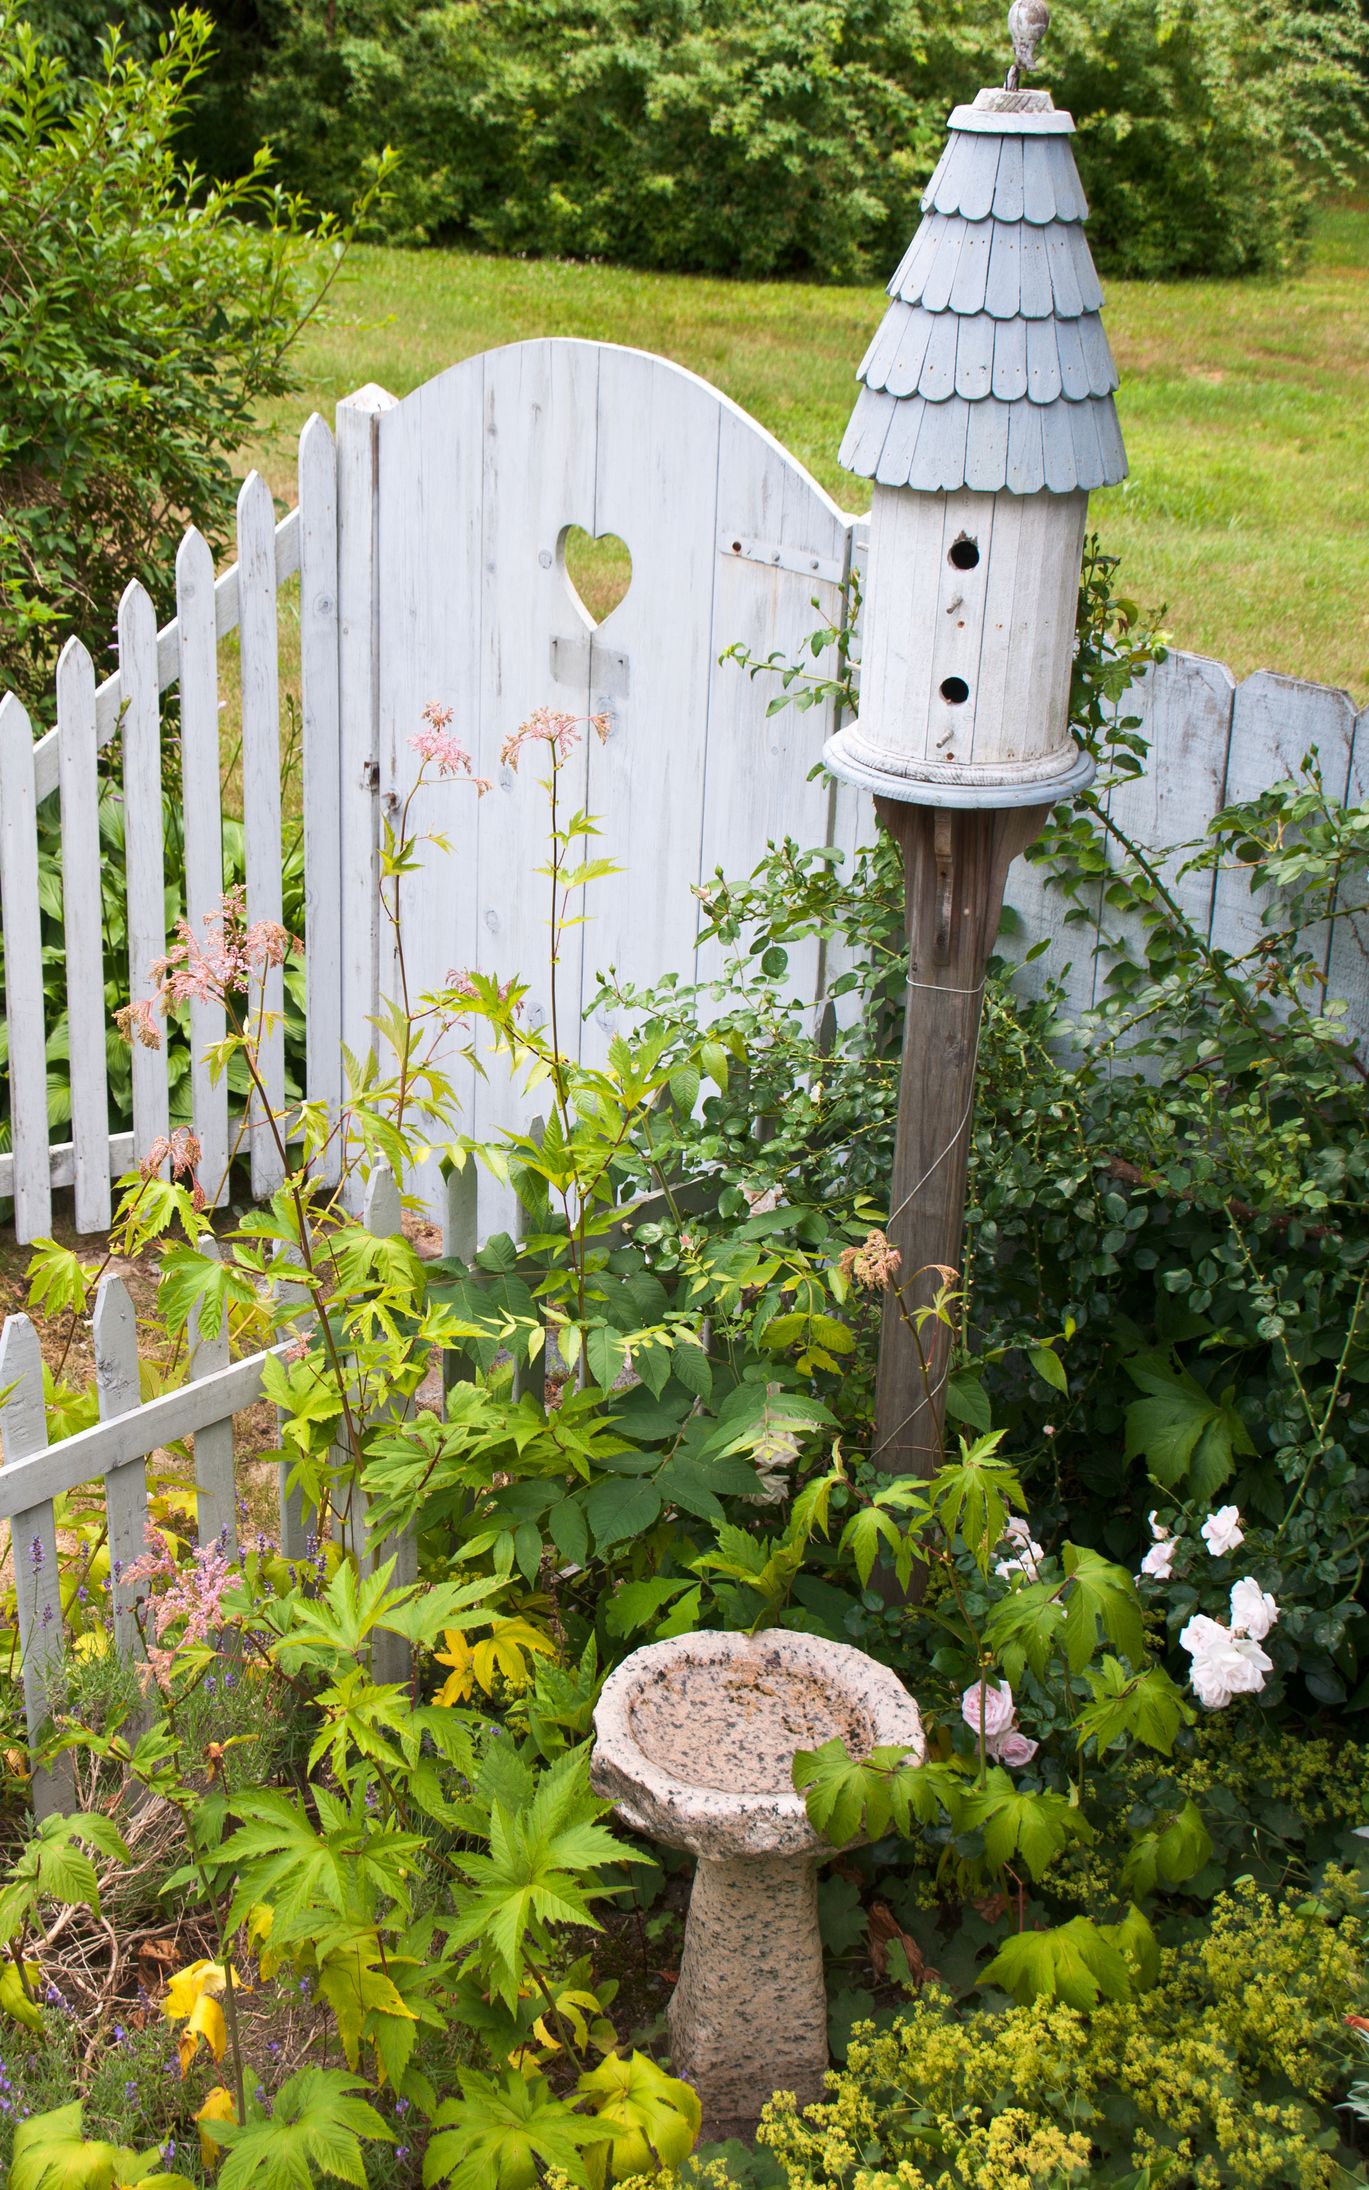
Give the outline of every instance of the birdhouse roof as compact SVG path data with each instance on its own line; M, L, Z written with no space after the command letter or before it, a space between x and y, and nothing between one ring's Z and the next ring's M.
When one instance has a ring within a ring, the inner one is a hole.
M839 455L844 468L882 484L920 489L1063 493L1115 484L1128 469L1113 397L1118 378L1100 316L1102 293L1083 229L1088 210L1070 145L1074 122L1042 92L985 91L951 115L948 143L922 197L923 223L889 285L891 303L859 369L860 391Z

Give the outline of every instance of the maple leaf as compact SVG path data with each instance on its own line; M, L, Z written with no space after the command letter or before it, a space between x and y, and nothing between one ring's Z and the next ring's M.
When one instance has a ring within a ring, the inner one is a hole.
M592 2100L596 2120L612 2135L606 2155L608 2179L616 2181L628 2176L648 2176L679 2165L690 2155L701 2129L701 2104L691 2086L669 2075L647 2056L635 2051L625 2059L615 2053L579 2078L576 2091Z
M357 2076L310 2067L287 2079L275 2094L270 2115L255 2115L242 2124L212 2118L201 2123L202 2134L229 2148L219 2179L218 2190L316 2190L316 2172L365 2190L367 2178L360 2140L394 2142L392 2133L369 2103L354 2095L364 2087Z
M632 1857L596 1819L602 1806L587 1792L585 1752L571 1751L541 1776L531 1803L514 1809L496 1796L489 1807L488 1853L474 1852L458 1858L474 1890L451 1935L455 1947L479 1942L489 1963L491 1983L512 2011L518 2001L525 1940L548 1923L584 1924L598 1930L589 1902L607 1890L594 1879L594 1872Z
M538 2180L538 2171L554 2168L587 2189L591 2179L584 2157L586 2147L603 2142L603 2129L596 2120L581 2116L555 2095L541 2076L528 2079L511 2069L501 2082L479 2072L462 2070L462 2098L446 2100L437 2110L423 2168L424 2186L445 2182L454 2190L523 2190Z

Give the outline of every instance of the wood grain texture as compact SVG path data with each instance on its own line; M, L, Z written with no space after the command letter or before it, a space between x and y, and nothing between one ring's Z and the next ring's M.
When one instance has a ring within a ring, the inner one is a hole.
M0 910L3 916L14 1215L17 1238L24 1242L49 1233L51 1224L47 1110L46 1036L33 745L28 715L13 694L0 698Z
M379 988L379 925L377 903L379 728L377 549L378 420L395 400L378 387L368 386L343 399L336 413L338 602L338 783L341 901L338 909L341 1040L359 1060L369 1055L375 1043L371 1021Z
M50 1717L64 1650L62 1611L55 1522L51 1493L26 1484L24 1495L4 1505L10 1521L10 1539L27 1732L30 1746L35 1746ZM7 1317L0 1343L0 1388L9 1394L0 1405L0 1494L14 1486L25 1458L43 1451L47 1442L42 1355L35 1329L26 1315ZM70 1759L63 1756L49 1770L35 1769L30 1785L36 1819L73 1807L74 1780Z
M280 750L276 580L274 562L274 509L265 480L253 472L240 489L237 508L243 800L247 917L252 925L280 926L282 915ZM268 1199L284 1177L285 1167L277 1137L285 1131L284 1000L283 967L270 964L260 971L250 1002L256 1021L257 1067L265 1096L253 1095L249 1108L252 1191L257 1199Z
M182 770L182 819L185 860L186 920L192 935L200 945L211 941L223 894L218 681L213 559L207 541L193 528L183 537L176 564ZM226 1028L224 1008L217 999L196 997L188 1005L192 1118L201 1149L199 1175L212 1207L226 1197L230 1154L227 1075L215 1079L206 1060L209 1049L223 1040Z
M717 952L697 958L698 883L720 864L733 874L755 867L770 836L823 842L836 807L829 785L807 780L827 727L822 711L765 718L771 686L716 658L734 638L761 652L796 649L821 613L835 612L849 522L773 440L712 388L664 360L607 345L558 340L518 344L456 366L382 416L378 435L380 796L388 805L406 796L416 765L408 744L428 700L453 708L453 728L496 788L477 807L458 783L435 787L418 822L445 830L452 851L425 855L423 873L405 892L411 990L442 986L449 969L470 967L528 981L530 1020L547 1019L548 886L533 875L545 855L544 762L534 749L515 773L498 762L502 743L537 706L609 714L609 741L582 745L560 791L600 817L599 850L627 870L589 893L587 927L570 937L561 971L560 1042L587 1059L602 1058L617 1015L611 1008L583 1027L578 1016L609 966L626 982L717 971ZM570 526L621 536L634 560L628 592L600 625L593 624L566 577L563 546ZM460 1025L449 1047L468 1131L484 1136L525 1121L530 1108L479 1027L475 1044L484 1079L462 1062ZM475 1189L480 1236L516 1221L512 1193L485 1176ZM435 1166L405 1183L441 1219L447 1190ZM795 951L794 987L816 1000L817 948ZM377 974L381 996L396 976L388 953Z
M340 903L341 895L337 495L337 457L333 434L317 413L308 422L300 439L298 470L300 529L300 660L305 881L306 1072L309 1095L337 1118L342 1104ZM330 1183L338 1177L341 1153L335 1140L321 1160L321 1173Z
M160 1035L157 1048L134 1038L131 1048L134 1141L137 1158L144 1158L155 1141L168 1134L169 1114L166 1051L150 968L165 955L166 942L160 729L156 623L151 598L136 582L127 588L121 600L118 619L119 661L124 697L122 727L129 991L130 1001L149 1005Z
M145 1456L140 1454L109 1471L105 1483L114 1637L117 1648L129 1658L145 1654L135 1608L139 1598L149 1596L145 1586L126 1584L123 1571L147 1552L147 1494ZM106 1421L135 1412L140 1403L137 1325L133 1304L122 1278L107 1274L98 1285L92 1324L95 1376L100 1420Z
M962 1260L965 1190L983 984L1010 863L1044 824L1048 809L941 811L881 799L879 818L899 843L904 862L909 963L906 1019L888 1236L900 1253L902 1308L893 1291L886 1291L877 1377L874 1460L889 1473L929 1474L939 1464L951 1335L945 1325L929 1319L921 1329L921 1353L903 1319L930 1305L945 1282L958 1283Z
M57 671L64 950L72 1145L75 1174L74 1217L78 1233L107 1230L111 1213L104 962L94 668L87 650L73 637L63 649Z

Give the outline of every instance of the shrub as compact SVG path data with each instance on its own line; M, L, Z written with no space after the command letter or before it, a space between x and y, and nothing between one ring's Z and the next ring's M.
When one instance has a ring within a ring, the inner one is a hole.
M139 62L111 29L94 78L80 79L41 40L20 6L0 5L0 678L41 712L57 647L74 630L98 653L108 642L122 588L134 577L168 600L178 526L196 523L216 546L223 540L238 485L227 455L245 436L260 401L290 386L289 350L335 269L313 268L306 246L338 234L330 220L310 232L303 204L271 183L264 150L240 180L205 187L176 155L190 88L203 67L211 27L205 15L179 13L154 59Z
M1340 2178L1332 2100L1346 2072L1341 2018L1356 1999L1362 1965L1350 1922L1278 1904L1247 1885L1216 1902L1211 1928L1163 1951L1156 1986L1134 2000L1103 2003L1088 2017L1049 2000L962 2016L934 1989L914 2001L889 2030L861 2029L853 2039L846 2068L829 2076L830 2097L802 2112L781 2096L768 2109L759 2140L777 2157L790 2190L845 2190L857 2168L865 2190L1026 2190L1035 2183L1162 2183L1171 2190L1313 2190Z
M287 176L339 210L369 159L392 141L405 155L384 231L395 240L468 239L497 250L606 258L633 265L734 274L847 279L889 271L916 223L918 191L940 147L948 105L1002 78L1007 48L999 0L821 0L774 1L487 0L477 9L456 0L263 0L256 28L234 46L202 127L205 156L224 170L238 158L244 95L251 127L272 138ZM1080 124L1079 161L1094 204L1094 248L1114 271L1147 274L1277 270L1294 256L1313 184L1339 172L1364 141L1364 64L1369 32L1353 0L1313 8L1286 0L1253 14L1233 0L1103 0L1095 8L1061 11L1048 40L1046 79Z

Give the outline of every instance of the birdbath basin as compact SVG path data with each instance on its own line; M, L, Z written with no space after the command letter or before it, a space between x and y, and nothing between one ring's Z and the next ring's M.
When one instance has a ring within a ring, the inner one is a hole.
M674 1638L637 1650L607 1679L594 1715L593 1785L635 1830L697 1857L679 1978L669 2009L673 2065L700 2093L706 2138L751 2134L772 2091L792 2090L803 2104L820 2095L828 2062L826 2001L817 1900L817 1865L834 1850L813 1831L791 1777L794 1754L840 1736L856 1758L895 1743L916 1763L926 1754L918 1706L891 1672L853 1647L775 1629L756 1636L707 1632Z

